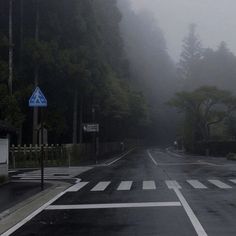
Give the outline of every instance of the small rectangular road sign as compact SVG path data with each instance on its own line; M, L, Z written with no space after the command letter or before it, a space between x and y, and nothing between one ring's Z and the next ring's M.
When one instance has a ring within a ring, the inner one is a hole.
M86 132L99 132L99 124L83 124L83 130Z

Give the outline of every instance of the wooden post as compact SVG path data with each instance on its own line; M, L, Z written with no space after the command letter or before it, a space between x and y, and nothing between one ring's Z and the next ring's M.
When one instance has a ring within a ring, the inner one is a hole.
M17 168L16 167L15 158L15 145L12 145L11 151L12 155L13 169Z
M44 119L43 108L41 108L41 190L44 190L44 141L43 137L44 127Z

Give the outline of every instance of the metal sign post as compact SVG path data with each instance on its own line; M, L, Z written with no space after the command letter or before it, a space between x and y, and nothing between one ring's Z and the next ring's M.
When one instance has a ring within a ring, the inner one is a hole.
M99 151L99 137L97 135L99 132L99 124L95 123L86 123L88 124L83 124L83 128L84 132L92 133L93 135L94 152L95 158L95 163L97 164L98 162L97 157L98 159Z
M41 108L41 153L40 157L41 173L41 190L45 189L44 188L44 146L43 148L44 141L43 136L44 138L44 113L43 108L46 108L47 106L47 100L42 92L39 87L36 87L36 88L31 97L29 100L29 107L36 107Z

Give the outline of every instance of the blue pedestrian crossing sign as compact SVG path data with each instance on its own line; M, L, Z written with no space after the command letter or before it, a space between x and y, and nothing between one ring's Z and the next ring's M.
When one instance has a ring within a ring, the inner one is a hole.
M47 100L43 93L42 92L39 87L36 87L36 88L31 97L29 100L29 107L47 107Z

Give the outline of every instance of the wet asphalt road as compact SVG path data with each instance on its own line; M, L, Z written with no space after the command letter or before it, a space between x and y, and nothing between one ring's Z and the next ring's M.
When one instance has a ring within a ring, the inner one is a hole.
M144 149L135 151L109 166L98 167L79 176L82 180L50 206L12 234L17 236L30 235L70 235L91 236L96 235L111 236L153 236L159 235L178 236L206 235L219 236L236 235L236 180L236 162L230 162L220 158L183 157L176 155L170 154L164 150L152 148L148 151ZM119 190L123 186L124 190Z

